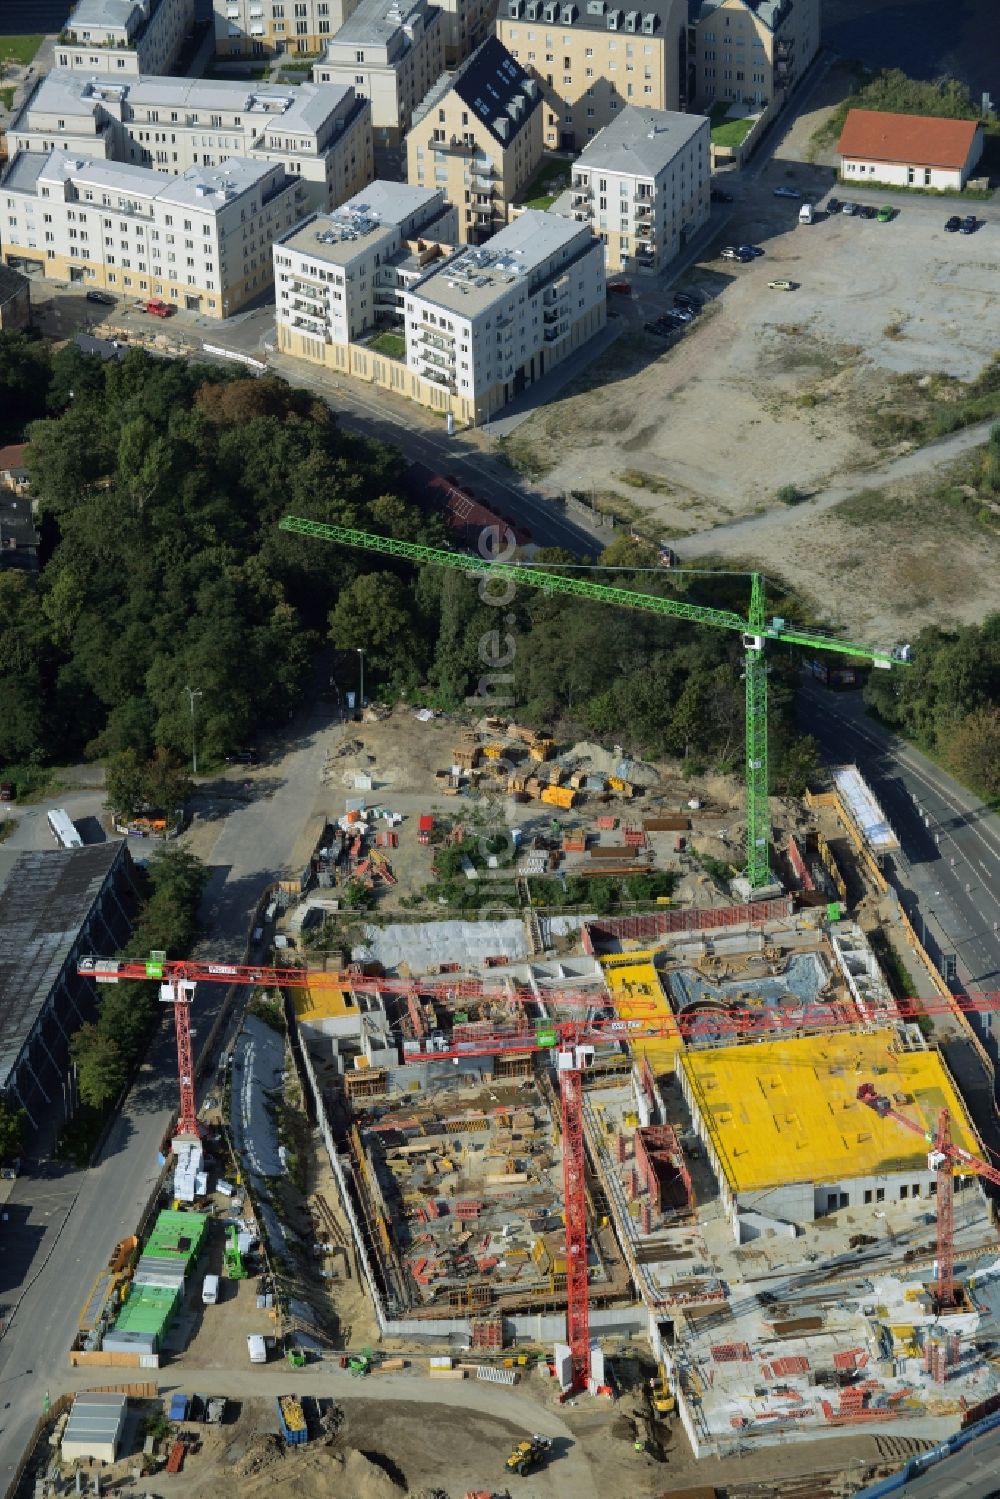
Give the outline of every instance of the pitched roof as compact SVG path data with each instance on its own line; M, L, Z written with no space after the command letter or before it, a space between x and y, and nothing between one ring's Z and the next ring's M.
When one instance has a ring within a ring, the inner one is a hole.
M453 90L501 143L512 138L541 104L541 94L536 81L531 78L496 37L491 36L470 56L455 75ZM506 137L498 126L498 121L507 117Z
M852 109L848 113L837 149L840 156L917 166L958 168L965 165L978 127L977 121L946 119L914 115Z
M0 448L0 472L4 472L25 467L24 458L28 443L19 443Z

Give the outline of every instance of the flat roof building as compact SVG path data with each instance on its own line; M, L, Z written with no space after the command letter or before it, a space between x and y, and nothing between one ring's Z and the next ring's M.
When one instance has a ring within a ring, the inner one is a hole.
M645 0L641 8L623 11L602 0L563 3L559 0L500 0L495 33L514 58L537 77L545 98L544 143L546 149L580 150L628 104L661 110L679 110L685 95L684 49L687 24L687 0Z
M373 127L377 143L393 145L399 142L409 129L414 110L444 69L444 36L440 9L426 0L362 0L328 45L324 56L313 68L314 81L352 85L359 95L371 101Z
M542 99L537 79L527 74L495 37L489 37L454 74L443 76L420 104L406 140L408 181L421 186L442 186L458 213L460 240L478 245L488 239L508 220L509 209L533 177L542 159Z
M55 149L47 154L21 151L14 159L0 185L0 238L5 262L17 269L126 296L146 296L222 319L272 284L271 244L297 217L298 184L281 166L234 156L218 167L192 167L174 179L144 167L108 160L96 161Z
M116 77L144 74L164 74L171 71L194 24L194 0L79 0L55 43L55 67L106 73Z
M708 218L710 209L709 119L703 116L634 107L623 109L585 148L573 166L571 200L573 217L593 228L605 247L606 267L611 272L639 270L657 272L670 262Z
M401 288L421 274L429 256L439 254L442 241L450 249L455 239L455 214L441 191L379 180L332 213L313 217L280 238L274 247L276 314L279 348L303 356L304 347L316 346L320 355L327 346L354 344L374 328L399 324Z
M841 174L846 182L875 182L888 185L956 189L963 188L983 151L983 131L980 122L858 109L849 110L837 147L841 160Z
M704 1142L737 1238L741 1214L751 1213L783 1222L808 1223L830 1212L934 1195L937 1174L928 1167L928 1143L890 1118L882 1118L858 1099L858 1085L871 1080L932 1137L941 1107L950 1110L954 1143L978 1157L984 1154L980 1140L940 1055L935 1050L900 1050L895 1031L884 1030L865 1033L818 1035L766 1043L684 1052L677 1071L691 1111L693 1126Z
M119 1394L95 1391L78 1394L74 1399L61 1442L61 1457L63 1462L94 1461L110 1464L116 1462L127 1415L127 1396Z
M455 214L439 191L393 183L377 183L335 213L312 220L282 237L274 246L278 344L282 351L382 385L467 423L483 422L600 330L606 318L603 253L599 242L583 226L551 214L527 210L485 245L454 250ZM398 353L357 349L357 340L378 327L397 331Z
M369 182L374 172L370 106L349 87L308 83L283 85L151 76L110 80L104 76L56 70L41 80L8 128L8 153L61 149L96 158L126 162L176 176L195 166L218 166L232 156L281 165L301 182L300 210L304 213L334 206Z

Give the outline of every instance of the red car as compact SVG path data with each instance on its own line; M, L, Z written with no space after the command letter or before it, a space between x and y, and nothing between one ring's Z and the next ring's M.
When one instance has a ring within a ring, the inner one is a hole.
M148 301L145 305L145 311L150 314L162 318L169 317L175 309L170 305L161 300L155 299Z
M606 283L606 291L608 295L617 294L626 295L630 295L631 288L628 282L617 280Z

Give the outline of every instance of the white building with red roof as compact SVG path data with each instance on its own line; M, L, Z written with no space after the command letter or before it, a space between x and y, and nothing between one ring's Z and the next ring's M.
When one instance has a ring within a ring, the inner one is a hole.
M982 125L973 120L949 119L856 109L849 110L837 148L841 159L841 174L845 183L870 183L936 189L963 189L983 151Z

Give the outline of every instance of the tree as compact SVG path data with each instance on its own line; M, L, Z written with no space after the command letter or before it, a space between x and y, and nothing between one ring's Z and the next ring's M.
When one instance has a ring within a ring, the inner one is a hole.
M193 785L185 767L181 765L173 751L159 745L144 768L143 787L146 802L150 807L163 813L169 818L171 814L183 806L192 794Z
M134 748L126 748L109 759L105 773L106 803L109 808L126 820L141 812L145 802L145 768Z
M24 1110L15 1106L5 1098L0 1098L0 1160L5 1160L18 1155L22 1146L24 1128L27 1117Z
M948 741L947 759L950 767L956 775L988 797L1000 795L1000 707L990 706L977 709L965 716L953 730Z
M70 1051L78 1070L78 1081L81 1100L90 1107L101 1110L120 1093L128 1074L128 1063L119 1045L112 1037L102 1033L97 1025L85 1024L70 1040Z
M370 669L383 678L396 678L402 683L418 680L414 667L420 654L418 636L406 586L390 573L360 575L341 595L329 619L331 640L338 650L349 651L362 649L371 654Z

